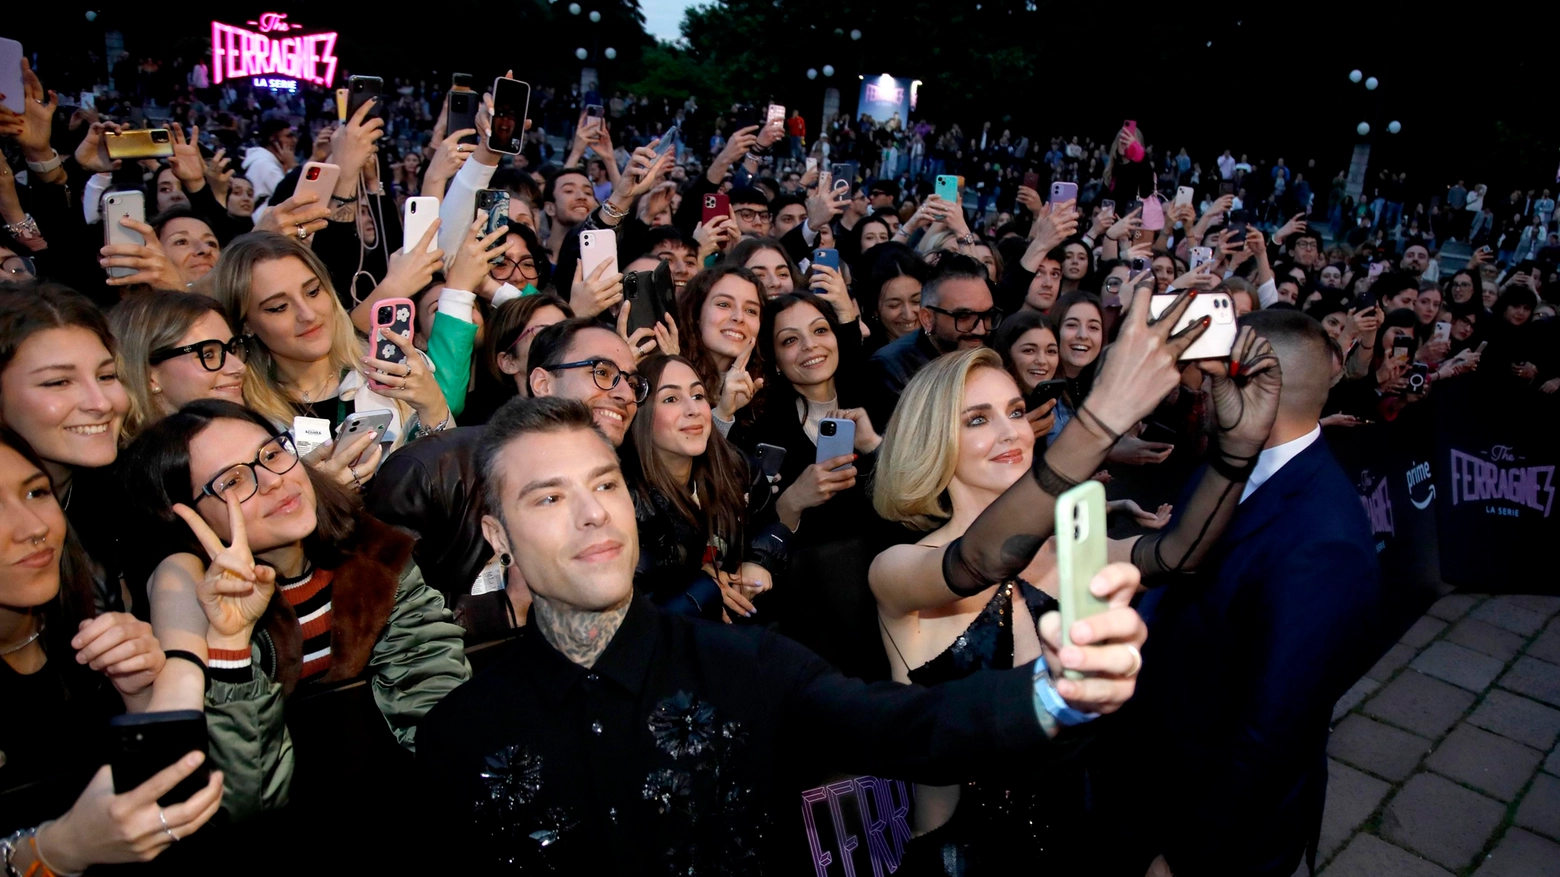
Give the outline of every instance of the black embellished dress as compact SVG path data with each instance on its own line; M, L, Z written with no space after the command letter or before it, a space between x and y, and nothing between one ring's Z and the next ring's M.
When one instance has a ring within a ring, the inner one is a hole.
M1046 869L1064 864L1063 850L1079 839L1066 833L1063 826L1082 823L1084 801L1081 766L1075 759L1047 760L1044 770L1031 772L1023 759L1013 759L1000 780L980 780L962 783L956 810L945 824L909 842L902 874L912 876L981 877L994 874L1063 873ZM1039 617L1058 608L1055 600L1020 578L1000 586L982 611L945 651L907 673L911 684L934 687L970 677L980 671L1012 669L1014 652L1013 609L1015 598L1022 599L1038 631Z

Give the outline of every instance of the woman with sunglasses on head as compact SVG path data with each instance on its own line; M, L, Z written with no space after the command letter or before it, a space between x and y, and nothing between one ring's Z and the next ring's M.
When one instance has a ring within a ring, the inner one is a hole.
M137 787L115 795L112 771L103 761L111 746L107 724L116 714L147 709L152 683L168 659L148 624L123 613L98 614L83 552L70 531L42 463L16 435L0 429L0 578L0 699L9 711L0 731L0 871L6 874L74 874L93 866L152 860L201 827L216 813L221 799L223 775L217 770L194 796L163 808L156 802L204 762L199 752L190 752Z
M396 362L368 356L332 286L327 269L307 246L295 239L272 233L256 232L238 238L228 247L213 274L213 293L250 348L243 395L247 406L277 424L290 426L297 415L325 419L333 432L350 413L389 410L393 418L385 437L395 448L419 435L448 429L453 423L449 407L425 357L413 347L412 339L385 333L385 340L400 350L404 361Z
M291 799L299 819L323 819L333 790L355 789L351 817L333 807L331 820L368 818L374 801L390 801L393 778L381 774L386 753L413 746L417 722L440 698L469 677L460 635L438 593L427 587L412 557L413 538L365 513L357 496L301 465L290 437L263 416L232 403L209 399L194 402L146 429L127 449L123 484L148 543L165 547L166 558L153 573L149 584L151 619L162 643L206 661L206 674L188 661L158 679L152 704L159 709L197 709L206 711L213 764L226 771L226 810L235 822L281 806ZM384 723L379 739L345 741L316 735L306 740L290 740L282 706L353 680L364 680ZM311 769L294 773L295 762Z
M97 587L95 598L99 608L113 609L122 607L120 528L116 513L119 498L111 469L118 456L118 443L131 402L119 378L115 340L100 310L84 297L55 283L33 282L0 285L0 423L25 440L43 461L60 501L92 561L91 576Z
M770 484L754 484L748 459L713 429L710 401L701 377L684 357L655 354L640 362L639 371L652 388L647 404L630 425L632 453L624 453L627 481L632 487L641 554L635 572L635 588L666 611L717 620L754 617L756 597L773 587L773 574L784 558L786 530L760 530L759 512L771 504Z

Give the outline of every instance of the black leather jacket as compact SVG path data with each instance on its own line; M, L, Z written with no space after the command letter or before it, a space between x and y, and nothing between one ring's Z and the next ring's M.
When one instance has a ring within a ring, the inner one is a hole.
M476 450L485 432L485 427L464 427L424 437L402 447L388 457L370 483L364 499L368 512L383 522L409 530L417 540L412 554L428 585L443 594L447 605L454 606L459 596L469 593L476 577L492 557L492 550L482 535L481 520L484 510L482 476L475 463Z

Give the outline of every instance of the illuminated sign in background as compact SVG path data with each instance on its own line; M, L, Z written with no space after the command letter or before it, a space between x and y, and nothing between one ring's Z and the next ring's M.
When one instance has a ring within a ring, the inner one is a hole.
M212 21L212 81L217 84L229 79L249 78L254 87L295 90L299 80L328 87L334 81L337 59L332 53L337 39L337 32L291 35L292 31L301 30L303 25L288 23L286 14L266 13L247 23L256 29L252 30Z
M896 111L904 122L915 108L920 81L895 77L886 73L879 76L862 76L859 110L881 123L887 122Z

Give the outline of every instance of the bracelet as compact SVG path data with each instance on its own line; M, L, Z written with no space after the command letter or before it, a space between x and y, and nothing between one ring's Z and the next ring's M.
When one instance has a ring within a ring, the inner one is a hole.
M24 219L17 223L7 223L6 228L9 234L18 241L31 240L42 236L34 217L29 214L24 214Z
M1044 453L1035 456L1032 474L1040 488L1046 493L1054 497L1058 497L1072 488L1077 487L1080 482L1072 480L1058 473L1048 465Z
M346 197L337 196L333 194L331 197L331 201L343 205L357 202L359 199L357 195Z
M1091 410L1087 408L1086 404L1080 404L1078 409L1080 413L1086 413L1108 436L1112 441L1112 446L1120 442L1123 437L1122 434L1113 430L1107 425Z
M0 838L0 873L7 877L24 877L15 867L13 861L17 846L23 839L28 837L34 829L22 829Z
M56 869L49 864L42 852L37 839L42 830L56 821L52 820L47 820L31 830L29 840L35 860L35 867L40 866L43 873L35 877L79 877L83 872L68 872ZM29 875L33 874L33 869L29 869Z
M201 671L207 687L209 687L210 677L210 673L206 663L193 653L188 651L174 649L176 650L165 650L165 659L174 659L183 660L193 664L198 667Z
M979 239L975 233L971 232L961 236L956 239L959 244L973 246L978 243Z
M1046 661L1043 656L1036 661L1033 679L1033 687L1036 704L1062 727L1072 727L1097 719L1100 713L1088 713L1069 706L1056 690L1050 677Z
M58 168L63 162L63 157L58 151L54 151L53 157L43 162L39 162L27 161L26 164L29 170L39 174L47 174Z
M618 210L609 200L604 200L601 204L601 209L606 215L610 219L620 220L628 216L627 211Z

